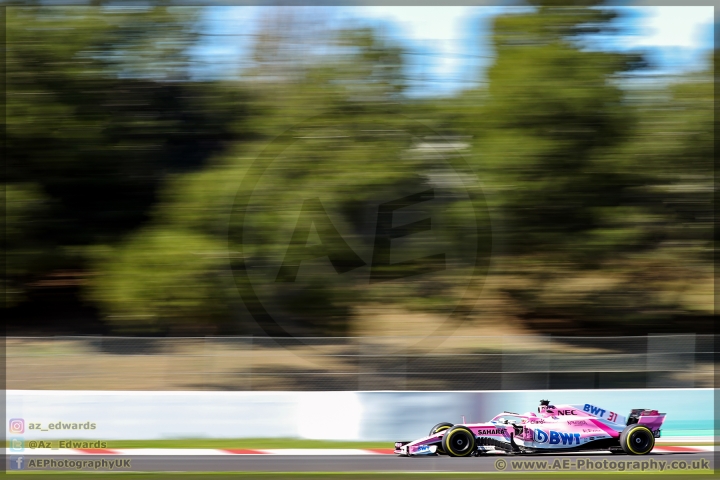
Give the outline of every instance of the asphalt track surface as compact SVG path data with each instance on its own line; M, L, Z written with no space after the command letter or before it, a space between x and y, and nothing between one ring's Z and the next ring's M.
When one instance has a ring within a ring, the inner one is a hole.
M96 461L102 458L109 460L130 459L131 469L114 469L114 471L151 472L482 472L574 471L590 473L609 470L577 468L578 461L606 462L667 462L684 462L690 467L694 463L699 466L701 460L705 459L710 469L714 469L713 452L696 453L671 453L636 456L604 454L520 455L490 455L473 458L452 458L444 456L410 457L398 457L394 455L340 456L231 455L225 456L152 456L128 455L117 456L93 455L78 455L70 457L24 455L26 462L33 458L45 460L49 459L88 460ZM549 466L555 463L555 468L532 468L513 467L512 461L547 461ZM10 458L6 455L6 469L11 470ZM45 468L54 471L72 471L72 469ZM503 463L497 464L501 459L506 462L502 468ZM564 465L560 470L556 465Z

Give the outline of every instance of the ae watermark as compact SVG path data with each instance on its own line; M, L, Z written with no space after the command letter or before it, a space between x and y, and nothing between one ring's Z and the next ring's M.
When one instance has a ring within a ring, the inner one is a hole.
M443 138L423 124L396 113L394 123L373 125L370 129L335 126L316 116L291 128L270 142L253 161L239 185L228 224L228 251L238 252L231 269L237 290L251 316L268 336L287 338L286 344L301 344L313 322L330 325L352 315L346 306L365 297L398 304L427 295L438 296L442 318L431 331L409 333L422 338L427 349L435 335L451 336L469 305L474 304L484 283L492 251L492 233L489 213L480 181L462 154L469 145ZM413 127L399 130L398 124Z

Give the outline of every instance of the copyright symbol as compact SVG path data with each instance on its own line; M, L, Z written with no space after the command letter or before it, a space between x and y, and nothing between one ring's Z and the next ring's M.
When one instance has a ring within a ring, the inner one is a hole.
M507 462L503 459L499 459L495 461L495 468L498 470L505 470L507 466Z
M34 449L37 447L37 442L35 441L29 441L28 444L29 448Z

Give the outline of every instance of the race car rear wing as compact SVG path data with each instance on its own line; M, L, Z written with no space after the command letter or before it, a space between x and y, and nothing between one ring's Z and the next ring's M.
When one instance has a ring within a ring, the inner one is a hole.
M665 413L661 413L656 410L646 409L632 409L627 421L627 425L636 424L646 425L654 434L658 438L660 429L665 419L666 415Z

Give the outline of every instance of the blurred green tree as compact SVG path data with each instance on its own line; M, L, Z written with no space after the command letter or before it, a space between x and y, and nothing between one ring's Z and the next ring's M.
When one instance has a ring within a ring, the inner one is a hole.
M8 245L8 279L17 293L27 290L29 283L59 270L72 271L84 277L89 266L77 247L115 242L149 219L148 211L156 199L157 190L168 173L198 169L207 158L230 141L228 124L243 113L241 109L227 107L224 100L213 99L221 94L210 85L188 82L191 63L187 52L196 40L195 27L198 8L42 7L12 7L7 9L7 73L7 164L9 200L25 191L44 199L42 214L28 209L24 215L8 218L9 228L33 237L21 246ZM23 260L30 245L38 252L45 252L30 264ZM26 266L17 271L11 263L17 260Z
M503 242L515 254L558 253L566 260L586 261L600 252L587 252L578 241L605 227L601 209L622 204L626 188L638 182L631 171L621 172L607 161L608 154L631 138L636 121L633 110L623 102L623 91L612 81L638 62L635 56L584 49L579 37L593 26L593 30L602 30L617 15L611 11L579 6L575 7L553 6L553 2L545 2L531 12L499 16L495 21L494 36L497 58L488 73L487 101L481 107L475 128L478 133L478 164L486 181L500 190L498 204L505 227ZM632 237L618 241L638 241Z
M523 275L525 284L507 289L513 302L523 307L534 326L549 325L561 318L560 330L610 333L658 331L678 328L675 320L688 314L677 289L660 286L665 276L652 273L648 257L660 258L663 243L686 228L691 217L703 210L706 219L695 223L692 235L709 242L707 224L711 125L708 115L711 104L696 100L709 100L710 83L685 82L670 89L671 100L653 88L638 88L633 95L628 72L643 65L641 56L590 50L586 36L606 31L617 14L613 10L597 8L599 1L564 7L551 2L537 2L534 11L500 16L495 21L494 40L497 58L488 75L488 87L482 102L474 111L478 116L472 127L477 136L475 164L482 179L492 190L489 199L507 271ZM676 259L691 253L679 248L671 265L676 274L684 267ZM677 173L693 179L678 189Z
M252 129L257 139L241 142L215 160L214 166L201 172L179 175L167 184L147 232L160 228L182 234L202 235L220 251L225 241L235 268L251 268L257 283L259 272L272 271L264 277L274 279L291 243L301 206L310 199L320 199L322 208L349 248L340 248L349 258L336 258L336 262L357 264L362 256L364 271L341 274L322 270L323 260L306 262L300 281L280 284L260 278L255 288L265 305L274 305L273 316L298 332L346 333L353 308L369 300L403 304L427 296L427 281L397 285L367 285L375 247L376 217L379 204L429 189L428 175L439 171L436 159L412 150L429 130L403 114L408 102L401 96L404 85L401 50L370 29L339 30L326 42L326 53L313 59L301 58L296 66L286 55L273 56L273 52L284 52L283 40L295 44L306 37L259 35L260 60L247 72L238 87L252 90ZM231 304L239 300L237 289L247 295L249 284L214 286L215 295L193 295L177 310L165 309L165 297L147 294L157 286L141 284L155 277L148 271L158 268L143 255L132 253L161 245L156 236L140 232L134 240L125 242L102 256L98 267L107 277L94 283L93 298L119 318L131 306L137 312L173 312L163 321L172 323L172 318L192 317L193 311L219 312L211 321L226 326L229 312L214 307L219 303ZM473 251L462 244L473 226L463 225L465 200L454 193L461 185L444 188L445 198L425 214L448 212L442 243L471 259L462 268L471 268ZM214 261L192 262L177 276L183 288L205 291L209 277L222 276L222 266ZM445 283L435 282L431 289L435 305L452 303L457 278L449 274ZM378 276L403 277L428 266L393 263L377 270ZM438 254L438 245L427 241L415 243L404 252L410 258L423 258ZM173 251L192 254L192 242L174 242ZM268 169L250 167L258 158L266 160ZM251 195L249 208L242 204ZM221 303L217 295L227 295Z
M627 73L643 64L641 57L591 49L590 36L612 30L616 13L593 0L567 7L554 1L535 1L533 9L497 17L493 35L497 57L486 86L452 98L409 100L403 50L376 29L331 29L322 18L275 10L257 37L252 66L237 81L193 81L188 53L196 41L197 8L9 8L7 22L7 148L9 161L6 195L7 292L11 304L27 302L34 285L50 286L57 272L72 271L85 279L73 294L99 309L112 330L127 333L239 333L247 326L237 314L252 285L233 281L232 271L248 270L259 300L297 333L345 334L356 309L374 303L440 313L456 305L479 245L496 256L495 274L507 294L497 305L514 315L519 309L535 328L550 328L545 320L559 319L562 332L687 331L681 320L709 318L712 311L713 80L710 71L655 84L635 84ZM334 248L336 265L364 265L338 274L326 259L306 259L296 282L275 282L281 263L312 244L335 241L333 235L293 234L304 203L317 200L348 248ZM432 236L397 237L402 253L375 235L432 217ZM400 209L379 228L378 206L433 189L433 199ZM468 159L486 194L473 201L465 195L475 179L449 169L447 157ZM412 275L437 267L402 260L439 257L444 252L447 267L432 276ZM429 132L454 138L449 147ZM374 267L379 282L367 281Z

